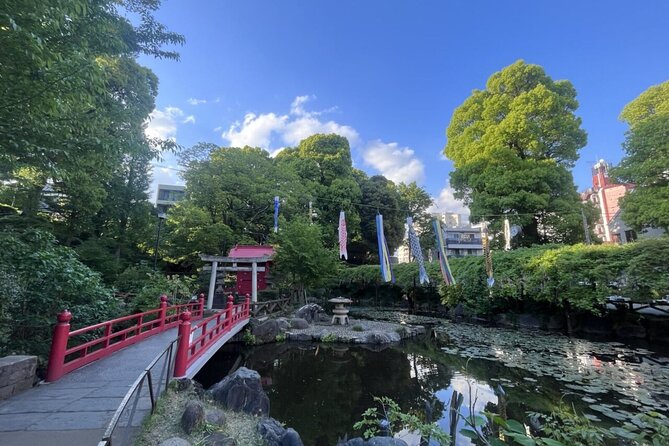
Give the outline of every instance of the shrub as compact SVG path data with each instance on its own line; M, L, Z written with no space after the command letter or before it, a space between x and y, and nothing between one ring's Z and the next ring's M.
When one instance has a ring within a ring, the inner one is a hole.
M327 333L321 337L321 342L326 343L332 343L336 342L338 338L336 334L334 333Z
M67 308L73 315L72 324L74 329L93 324L117 316L120 309L118 301L113 298L112 290L104 285L99 274L93 271L81 262L73 249L58 245L53 235L44 231L30 229L22 232L10 231L0 231L0 317L2 317L0 335L0 356L8 354L36 354L44 361L50 348L52 325L55 321L56 314Z

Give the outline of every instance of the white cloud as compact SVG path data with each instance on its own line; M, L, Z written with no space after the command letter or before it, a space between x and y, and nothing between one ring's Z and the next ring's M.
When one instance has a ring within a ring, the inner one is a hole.
M297 96L291 104L290 113L294 115L300 116L305 115L309 115L310 113L303 109L303 104L316 97L312 95L303 95L301 96Z
M146 135L151 138L170 139L176 139L177 129L177 122L184 114L182 110L176 107L167 106L163 110L155 109L150 113L145 132Z
M273 133L279 133L285 128L285 124L288 119L286 115L280 116L272 113L257 115L253 113L247 113L244 118L243 122L236 121L227 131L223 132L222 137L228 140L232 147L243 147L247 145L267 149L269 148Z
M321 133L329 134L333 133L347 138L351 146L357 145L359 140L359 136L357 131L351 127L346 125L342 125L336 122L332 121L323 122L316 118L310 115L304 115L294 120L287 122L282 133L282 137L283 141L290 145L296 145L302 140L314 134Z
M396 143L385 143L379 139L368 143L363 154L363 158L365 163L373 167L379 171L385 176L395 182L400 182L409 183L414 181L421 182L424 178L424 163L416 157L414 151L407 147L401 147Z
M434 199L434 204L427 211L431 213L437 213L450 212L469 215L471 211L466 207L462 201L458 200L454 197L454 189L447 183L445 187L440 192L439 196Z
M207 100L205 99L190 98L186 101L191 105L196 106L198 105L207 103Z
M307 111L304 107L305 103L314 98L314 96L297 96L291 104L290 113L281 115L274 113L257 114L253 113L247 113L242 122L237 121L226 131L222 133L222 137L228 141L232 147L242 147L246 145L260 147L275 153L283 149L270 148L272 142L281 142L289 146L295 146L302 140L314 134L321 133L334 133L346 137L352 146L358 145L359 137L358 132L352 127L340 124L334 121L322 121L316 117L324 112Z
M217 132L217 133L221 131L222 130L222 126L218 126L214 128L213 131L213 132Z
M190 123L193 124L197 121L196 120L194 115L188 115L182 122L182 123L186 124Z

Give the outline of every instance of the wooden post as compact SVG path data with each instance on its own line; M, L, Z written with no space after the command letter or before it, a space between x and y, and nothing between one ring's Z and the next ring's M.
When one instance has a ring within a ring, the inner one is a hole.
M204 301L205 297L204 293L201 293L199 296L198 303L199 301L199 315L202 319L204 316Z
M64 369L65 354L69 337L70 327L70 323L72 315L67 309L57 315L57 323L54 329L50 353L48 363L47 375L46 382L52 382L57 380L64 375L63 367Z
M190 346L190 342L191 322L190 324L191 314L188 310L179 315L180 321L178 330L179 336L175 360L174 377L178 378L186 376L188 357L188 353Z
M161 332L165 330L166 317L166 313L168 304L168 300L167 296L164 294L160 296L160 303L159 307L161 311L160 312L160 320L159 324L160 330Z
M257 302L257 273L258 275L257 266L257 262L253 261L255 262L252 262L252 300L254 303Z
M209 290L207 302L207 308L212 310L213 305L213 301L215 292L216 282L216 278L218 265L218 261L213 260L212 263L211 275L210 276Z
M244 317L249 317L250 313L250 298L249 294L246 294L245 305Z

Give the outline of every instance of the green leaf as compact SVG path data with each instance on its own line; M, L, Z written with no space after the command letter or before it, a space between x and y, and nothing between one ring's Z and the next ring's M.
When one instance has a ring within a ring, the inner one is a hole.
M462 435L471 439L477 439L479 438L479 434L476 432L470 429L469 429L464 428L459 431L461 435Z
M526 431L524 425L516 420L510 419L506 421L508 429L513 432L522 434L524 435Z

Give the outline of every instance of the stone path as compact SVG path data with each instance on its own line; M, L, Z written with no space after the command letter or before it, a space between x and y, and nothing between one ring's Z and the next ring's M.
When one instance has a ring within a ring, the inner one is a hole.
M171 329L123 349L108 357L92 363L70 373L53 383L41 385L0 402L0 446L60 446L97 445L112 416L130 387L150 362L176 338L176 329ZM150 400L144 395L138 405L134 425L138 426L150 409Z

